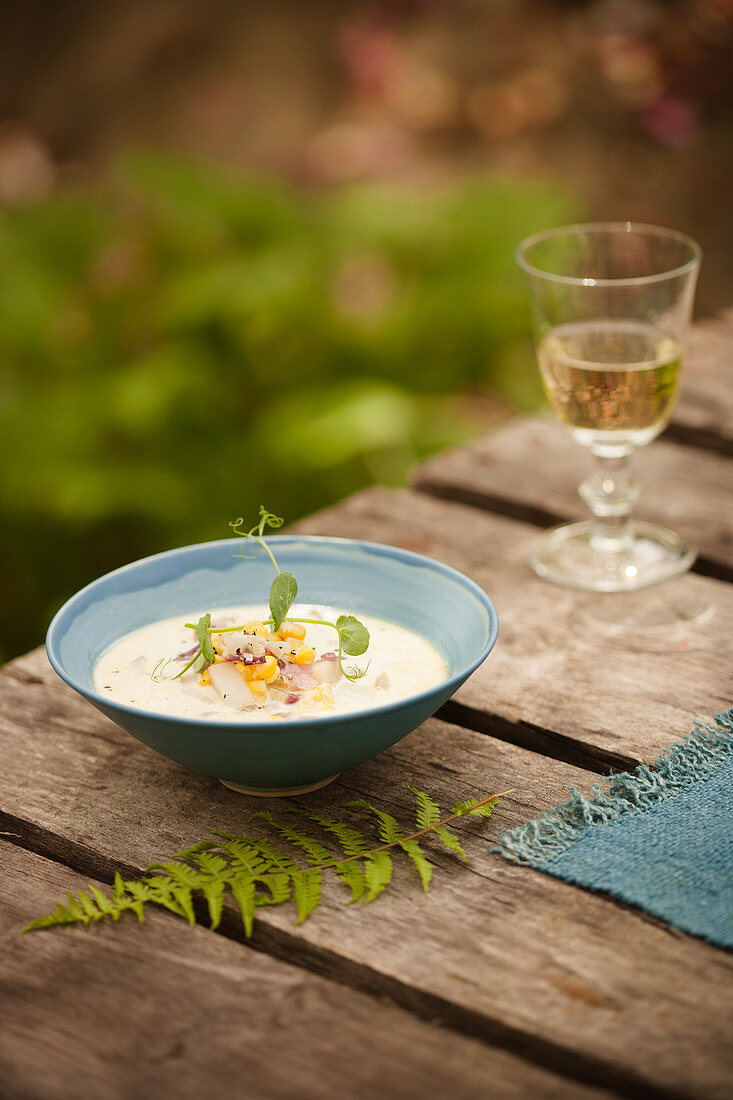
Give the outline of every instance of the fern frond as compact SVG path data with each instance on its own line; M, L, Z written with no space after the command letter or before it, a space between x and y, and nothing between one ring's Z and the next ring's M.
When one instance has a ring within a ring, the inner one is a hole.
M447 847L466 860L465 852L448 826L455 818L467 815L489 817L500 796L459 802L443 820L438 806L426 793L410 787L417 800L417 831L408 834L395 817L359 798L346 805L366 809L375 819L382 845L373 848L358 829L313 810L299 808L289 811L313 821L338 842L342 853L333 852L320 840L302 832L299 828L264 811L254 814L288 842L303 852L310 866L304 867L264 838L236 835L212 829L213 840L203 840L165 862L152 863L140 880L125 880L116 872L110 896L93 883L66 896L66 904L57 903L53 912L29 923L23 932L67 924L96 922L107 917L117 921L124 912L134 912L143 923L147 905L159 906L195 924L195 894L206 899L211 929L216 929L221 921L226 893L230 891L239 908L246 937L251 936L257 907L279 905L293 898L297 909L297 924L304 922L321 901L322 872L332 870L350 892L349 903L368 904L381 894L392 880L393 862L388 850L400 848L417 867L424 890L428 888L435 870L419 844L422 837L434 835Z
M375 807L362 799L358 799L345 804L351 807L360 807L368 809L377 818L378 830L380 837L385 845L399 846L410 858L417 868L424 890L428 889L432 876L432 866L419 845L418 840L411 838L406 838L404 831L393 816Z
M332 853L325 848L319 841L303 833L290 823L275 819L268 811L260 811L250 816L254 818L259 818L264 820L285 839L305 852L310 862L317 864L329 862L332 858Z
M283 872L265 875L258 879L270 893L266 894L257 894L257 901L258 905L273 905L282 904L290 898L292 891L292 874Z
M100 917L107 916L111 916L115 919L119 919L119 915L113 902L96 885L89 883L87 887L90 892L99 911Z
M361 856L369 850L368 842L356 828L346 825L317 812L297 807L290 812L302 815L319 824L327 831L336 837L347 857Z
M427 893L433 872L433 866L425 855L416 839L407 839L400 842L399 846L410 858L414 863L420 877L423 888Z
M292 872L292 885L298 913L297 924L301 924L317 906L320 900L322 876L320 870L316 868L312 868L298 872Z
M229 884L233 895L238 904L241 913L245 934L248 938L252 935L255 907L255 882L251 876L239 875L231 879Z
M266 872L269 868L269 863L261 856L256 843L252 843L251 838L247 837L230 837L220 848L228 859L231 867L236 874L250 875L254 876Z
M398 843L404 838L405 834L399 824L393 816L375 807L362 798L345 803L346 807L360 807L369 810L377 819L378 832L384 844L393 844Z
M202 877L200 888L207 903L210 922L210 929L214 930L219 926L223 910L223 900L227 885L226 881L220 878L207 879Z
M374 900L385 888L390 882L392 875L392 860L386 852L381 850L377 850L368 854L363 865L367 891L361 900L361 904L366 904Z
M410 786L408 788L416 797L418 805L416 819L416 828L419 830L425 830L434 829L441 819L441 812L439 806L424 792L414 787Z
M464 861L468 861L468 857L457 839L446 826L439 826L434 829L435 835L450 849L458 854Z
M367 885L363 867L356 859L351 861L334 864L333 869L344 884L350 889L352 894L351 898L347 904L352 904L360 900L365 894L367 889Z
M73 915L71 909L58 902L57 902L53 913L44 916L36 919L23 928L22 932L26 932L42 928L68 924L73 923L77 923L81 920L85 925L89 921L82 916ZM73 895L67 895L72 899ZM74 906L77 910L79 906Z
M466 801L457 803L450 812L460 816L473 815L487 818L491 817L494 808L498 800L498 795L497 798L487 801L480 801L476 799L470 799Z
M257 839L256 843L258 850L269 862L270 869L275 872L279 871L288 872L294 868L299 868L299 865L295 863L292 859L276 849L269 841L262 839Z

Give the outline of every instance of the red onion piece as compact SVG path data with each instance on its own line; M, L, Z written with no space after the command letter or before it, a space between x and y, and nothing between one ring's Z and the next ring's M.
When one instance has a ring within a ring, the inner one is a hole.
M335 661L338 659L337 654L329 651L320 655L320 660Z
M312 677L306 667L302 667L292 664L287 664L283 672L283 676L290 680L298 689L308 689L318 685L318 681Z
M300 700L298 694L294 693L289 693L285 699L285 703L291 705L296 703Z
M184 652L178 654L175 659L179 661L188 660L194 656L200 648L198 644L190 649Z

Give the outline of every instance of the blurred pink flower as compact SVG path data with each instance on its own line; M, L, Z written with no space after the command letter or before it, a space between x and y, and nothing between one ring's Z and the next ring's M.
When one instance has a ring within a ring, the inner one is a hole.
M656 99L645 106L641 113L645 128L662 144L675 148L685 148L693 144L698 137L699 129L698 113L693 104L677 95L669 94Z

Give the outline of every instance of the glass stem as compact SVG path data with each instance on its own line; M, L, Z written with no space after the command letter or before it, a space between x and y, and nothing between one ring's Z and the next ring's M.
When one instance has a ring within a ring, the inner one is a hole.
M630 515L639 498L639 484L632 471L630 462L632 450L630 447L622 450L607 451L593 450L595 464L589 476L581 485L579 491L595 517L595 531L591 538L591 545L603 553L620 552L628 547L632 539L629 522Z

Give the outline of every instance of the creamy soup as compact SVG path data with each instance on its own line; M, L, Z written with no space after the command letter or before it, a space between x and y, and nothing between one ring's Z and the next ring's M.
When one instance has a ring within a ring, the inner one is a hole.
M344 655L338 660L338 632L328 625L300 624L292 620L319 619L334 624L342 612L331 607L294 605L277 635L264 625L270 613L264 605L213 609L211 640L217 655L216 663L176 676L196 652L198 644L195 632L183 624L199 619L199 613L185 619L181 616L149 625L124 637L104 652L95 669L94 686L99 695L114 701L159 714L216 721L276 721L338 713L343 714L392 703L430 689L448 676L445 658L424 638L402 627L374 617L359 616L370 635L369 649L358 657ZM173 659L162 666L161 658Z

